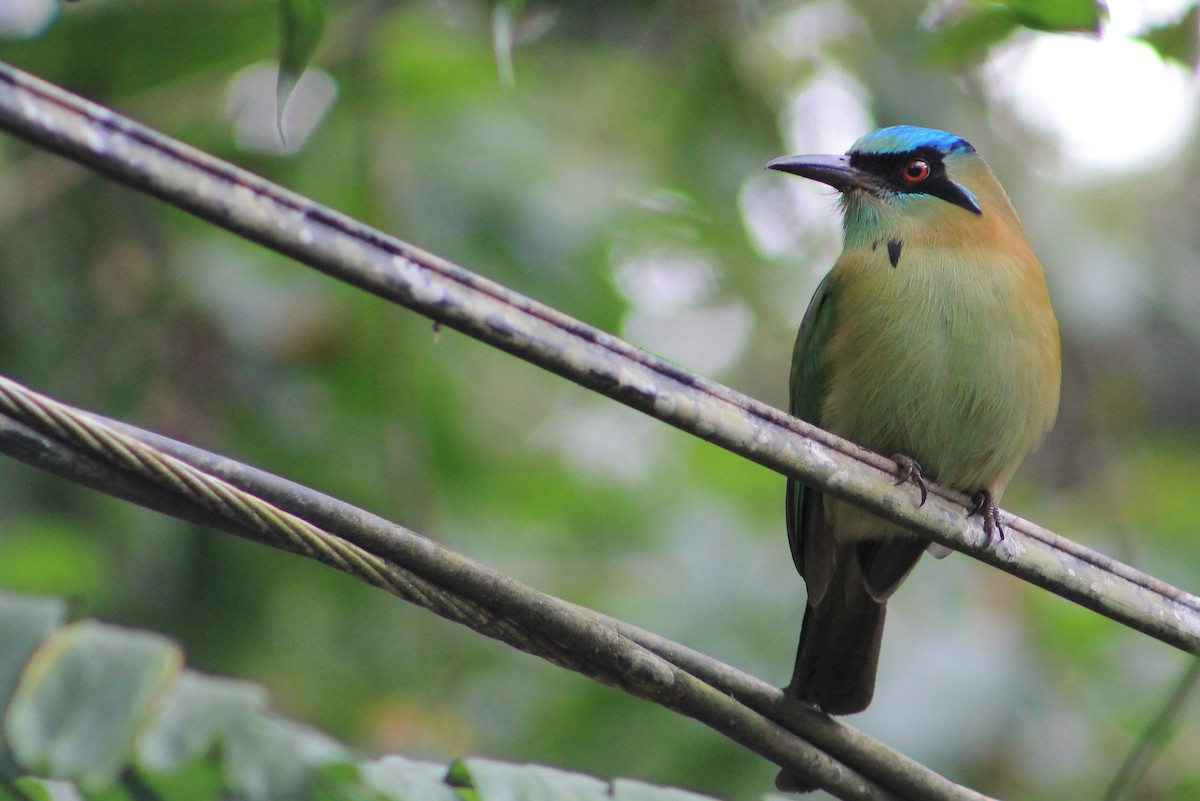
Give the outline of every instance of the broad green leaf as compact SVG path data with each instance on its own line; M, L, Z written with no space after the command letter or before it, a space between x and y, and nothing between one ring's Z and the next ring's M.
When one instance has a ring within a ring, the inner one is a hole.
M443 764L415 761L399 756L387 756L361 765L360 775L364 785L392 801L459 801L459 796L446 784L447 767Z
M935 32L926 54L937 62L956 65L982 61L990 48L1009 37L1020 26L1016 16L1007 7L996 5L986 5L968 10L961 16Z
M321 732L276 717L263 715L250 717L228 734L223 755L228 787L233 794L248 801L298 801L315 797L317 789L313 769L319 766L346 759L347 749Z
M519 765L478 758L469 758L460 761L481 801L610 801L608 784L593 777L535 765Z
M144 794L145 788L131 773L124 773L117 780L97 789L88 789L84 794L85 801L147 801ZM180 799L170 799L170 801L183 801Z
M1032 29L1054 32L1099 32L1101 23L1105 15L1104 7L1095 0L1006 0L1006 4L1012 11L1021 24Z
M28 801L84 801L84 797L74 785L68 782L37 777L23 777L14 781L14 786L24 794L24 799Z
M101 788L111 783L130 761L134 734L163 688L177 676L182 659L180 649L164 637L85 620L63 628L36 650L16 691L5 720L5 729L15 760L29 770L75 781L85 788Z
M144 767L157 773L165 774L177 771L184 765L217 748L230 731L247 725L249 717L264 714L268 698L266 690L255 684L206 676L185 670L158 707L154 716L139 733L136 749L139 760Z
M1194 68L1200 60L1200 5L1192 5L1182 19L1174 23L1152 28L1140 37L1156 50L1162 58L1176 61L1190 68Z
M21 55L6 47L5 60L17 59L23 68L47 78L61 78L68 71L80 76L73 89L89 96L101 90L108 98L161 90L199 74L226 75L263 56L263 30L278 19L278 11L267 2L225 4L197 2L179 6L173 3L99 3L83 0L73 8L63 9L52 27L36 42L21 48ZM0 7L15 7L15 3L5 0ZM118 51L124 55L118 60L110 56Z
M145 770L139 771L139 777L157 798L167 801L209 801L222 797L225 789L225 779L219 752L213 752L201 756L183 765L170 774L161 774Z
M711 797L690 792L676 788L659 786L628 779L618 779L613 782L613 789L612 796L615 801L711 801Z
M935 32L926 54L940 63L957 65L981 61L991 47L1006 39L1020 27L1049 31L1075 31L1098 32L1102 12L1094 0L1053 0L1049 3L1038 0L1007 0L1000 3L984 2L965 7Z
M7 707L27 662L36 649L52 632L63 624L67 611L65 601L57 598L46 598L0 593L0 680L0 711Z
M282 115L288 99L314 54L323 34L327 19L327 12L324 0L280 0L281 26L281 44L276 92L276 123L282 137Z
M351 762L346 761L326 764L316 769L317 788L316 801L388 801L384 796L367 787L362 779L359 767Z

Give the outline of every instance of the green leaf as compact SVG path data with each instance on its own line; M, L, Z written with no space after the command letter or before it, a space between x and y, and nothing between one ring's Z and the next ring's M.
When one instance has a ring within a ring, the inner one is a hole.
M62 628L35 652L16 691L4 723L14 758L27 769L59 778L72 779L86 789L109 786L130 761L134 733L165 686L177 676L182 659L180 649L164 637L89 621L83 621Z
M957 65L982 61L990 48L1009 37L1019 26L1019 21L1009 8L997 5L987 5L969 10L957 19L936 31L926 53L931 59L939 63Z
M6 709L27 663L37 647L55 630L61 626L66 617L66 603L61 599L14 595L0 592L0 646L0 694L0 710ZM5 750L0 745L0 754Z
M515 70L513 64L513 50L516 34L515 30L525 5L524 0L495 0L492 9L492 41L497 70L502 87L509 88L515 87Z
M0 660L26 664L20 678L4 725L19 764L6 766L0 789L0 801L132 801L149 797L173 801L207 801L217 797L256 801L614 801L707 801L705 796L628 780L609 784L597 778L538 765L520 765L470 757L447 766L392 756L360 762L351 750L321 732L270 713L266 691L258 685L179 670L181 651L164 638L87 620L59 628L66 608L61 601L0 594ZM13 768L52 774L55 779L22 775Z
M191 671L185 671L157 708L155 716L139 734L136 750L141 765L156 773L165 774L179 770L186 764L216 749L229 732L247 725L250 717L264 714L268 698L266 690L257 685L246 682L208 677Z
M1175 61L1193 69L1200 60L1200 5L1192 5L1182 19L1174 23L1152 28L1138 38L1148 43L1163 58Z
M359 766L349 762L337 762L324 765L316 769L317 783L316 801L386 801L384 796L374 791L363 782Z
M36 777L23 777L14 781L14 786L22 792L29 801L85 801L83 797L75 786L67 782Z
M225 778L217 753L208 753L180 767L170 774L160 774L147 771L139 771L138 775L156 798L172 801L208 801L224 797Z
M313 768L344 759L347 752L346 748L321 732L270 715L257 715L247 720L246 725L237 727L230 732L223 750L228 787L236 797L254 801L291 801L313 798L316 792Z
M282 138L282 115L288 99L314 54L323 34L327 19L327 11L324 0L280 0L281 26L281 45L276 93L276 123Z
M712 801L711 797L690 792L676 788L653 785L638 781L626 779L618 779L613 782L612 801Z
M1102 4L1093 0L1005 0L1005 3L1022 25L1032 29L1053 32L1087 32L1098 33L1106 13Z
M1020 27L1053 32L1098 32L1102 15L1102 7L1092 0L1004 0L1004 2L984 2L962 9L934 33L927 55L937 63L957 65L981 61L993 46L1005 40Z
M391 801L460 801L458 794L446 784L447 767L442 764L415 761L399 756L388 756L363 764L359 770L363 784Z
M519 765L478 758L460 760L481 801L611 801L607 783L593 777L535 765Z

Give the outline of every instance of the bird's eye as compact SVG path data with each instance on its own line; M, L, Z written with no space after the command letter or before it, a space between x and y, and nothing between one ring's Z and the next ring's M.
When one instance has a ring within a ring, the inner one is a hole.
M929 175L931 170L928 162L922 159L914 159L907 162L902 169L901 174L902 178L909 184L916 184L926 179Z

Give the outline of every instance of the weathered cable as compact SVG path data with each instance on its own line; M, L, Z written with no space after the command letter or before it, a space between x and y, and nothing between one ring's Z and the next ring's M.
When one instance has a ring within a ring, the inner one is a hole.
M226 528L267 544L317 560L514 647L699 720L755 752L806 777L840 797L857 801L901 801L901 797L724 692L621 633L618 626L588 611L533 590L397 526L378 521L390 530L392 543L402 536L409 548L390 548L400 559L392 560L335 534L232 483L132 435L129 430L29 390L0 375L0 450L72 478L69 458L51 453L54 444L78 451L93 464L109 465L121 478L144 482L227 523ZM929 801L977 801L978 795L928 795ZM327 508L338 503L309 491L301 494ZM93 470L86 483L98 489L106 489ZM159 496L155 507L174 513L171 502ZM123 485L118 494L125 498L138 493ZM24 427L13 446L12 424ZM39 449L32 444L37 435L47 438ZM363 539L379 541L378 534L365 533ZM208 458L230 468L235 462ZM295 495L296 485L289 486L286 494Z
M959 801L981 801L984 796L954 783L844 723L784 697L777 688L713 658L638 627L524 588L518 584L492 580L486 567L366 511L293 482L203 450L97 415L89 416L252 493L385 558L465 592L474 581L497 588L493 594L511 592L516 588L512 609L535 604L563 605L612 629L705 682L801 736L848 765L909 799L955 799ZM180 511L158 506L152 507L178 515Z

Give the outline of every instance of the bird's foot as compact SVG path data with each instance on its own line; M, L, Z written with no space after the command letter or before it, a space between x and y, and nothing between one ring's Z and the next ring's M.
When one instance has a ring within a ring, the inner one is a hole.
M999 520L999 510L994 501L992 494L986 489L982 489L974 495L972 499L975 505L968 516L982 516L985 535L985 547L990 545L995 534L1001 542L1005 539L1004 529Z
M894 454L890 457L897 465L895 487L910 481L920 489L920 502L917 506L923 506L927 500L928 492L928 487L923 475L922 469L915 459L903 454Z

